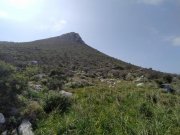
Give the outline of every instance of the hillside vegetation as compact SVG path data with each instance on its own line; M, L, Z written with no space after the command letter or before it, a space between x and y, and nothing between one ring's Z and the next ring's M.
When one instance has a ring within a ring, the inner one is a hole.
M77 33L68 33L61 36L47 39L39 40L31 42L18 43L10 42L0 42L0 59L16 66L16 67L23 68L35 62L42 68L44 72L48 71L53 68L57 68L60 67L68 70L69 71L78 71L76 70L84 71L88 76L93 77L97 77L97 76L106 78L109 77L113 77L120 78L124 79L129 72L135 73L139 75L145 75L150 78L156 79L163 76L165 74L160 72L156 72L151 69L147 69L141 68L114 58L108 56L96 50L85 44L85 43Z
M156 71L139 67L108 56L92 48L85 43L77 33L69 33L61 36L52 38L39 40L31 42L18 43L10 42L0 42L0 133L11 135L19 134L24 135L22 130L28 130L38 135L85 135L83 134L92 135L111 135L155 135L175 135L180 134L180 90L180 76ZM162 89L162 84L169 84L173 88L171 92L167 89ZM27 127L23 129L18 127L24 127L24 122Z
M74 92L73 103L69 111L66 113L61 114L56 110L51 113L46 117L38 122L36 133L40 135L44 134L73 135L85 135L83 134L92 135L133 135L176 135L180 133L180 96L164 93L159 89L147 86L140 88L136 87L136 85L129 82L124 82L124 81L117 84L114 88L110 88L105 84L100 84L96 86L87 88L77 89Z

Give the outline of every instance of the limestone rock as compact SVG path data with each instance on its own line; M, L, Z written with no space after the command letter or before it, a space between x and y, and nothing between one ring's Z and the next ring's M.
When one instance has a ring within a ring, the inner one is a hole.
M7 130L3 132L2 131L1 135L7 135Z
M65 97L72 97L72 93L64 91L63 89L61 92L60 90L60 94Z
M18 129L20 135L34 135L33 131L32 130L32 124L27 120L23 120L21 124Z
M4 116L1 112L0 114L0 124L4 124L6 121Z

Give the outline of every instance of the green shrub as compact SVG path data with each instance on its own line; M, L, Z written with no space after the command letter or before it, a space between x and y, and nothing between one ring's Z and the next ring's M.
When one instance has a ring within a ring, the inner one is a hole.
M34 122L35 121L39 118L41 118L44 114L43 108L38 102L34 101L30 101L26 107L24 111L24 116L28 118L29 119Z
M145 118L151 119L153 116L153 111L151 107L148 103L145 103L141 104L141 105L139 109L140 114Z
M163 83L163 80L161 79L156 79L155 81L157 85L157 87L159 87L160 88Z
M6 113L7 113L6 110L17 105L19 105L17 97L18 94L21 94L21 92L27 89L27 81L25 77L23 75L16 73L15 68L12 66L3 62L0 62L0 100L0 110L2 110Z
M5 77L10 76L14 71L15 73L15 67L11 66L11 65L6 63L2 61L0 61L0 79L6 79L4 78L8 79Z
M146 97L148 102L155 104L157 104L159 102L159 98L157 94L158 93L152 93L154 94L150 93L152 94L147 94Z
M70 82L66 84L65 83L65 87L70 88L74 88L72 89L78 88L82 88L86 86L91 86L92 84L85 80L79 80L81 81L76 81Z
M53 111L53 110L57 110L61 112L61 113L66 112L69 108L71 106L72 102L70 98L59 95L50 95L45 101L44 107L44 111L47 113L49 113Z
M58 80L57 78L49 78L47 83L47 87L51 90L60 90L62 87L64 83L62 80Z
M165 75L163 78L163 80L167 83L171 83L173 79L174 78L170 75Z
M11 65L8 64L0 61L0 109L1 113L5 114L6 116L6 122L4 126L8 129L10 129L16 127L19 121L20 117L20 113L19 111L22 106L24 103L20 101L18 97L23 91L27 90L27 82L26 77L19 73L17 73L16 68ZM16 108L17 112L13 112L12 109L12 108Z
M34 79L33 76L38 74L41 73L41 69L39 67L35 66L30 66L26 68L24 72L24 75L28 77L28 78L33 80Z

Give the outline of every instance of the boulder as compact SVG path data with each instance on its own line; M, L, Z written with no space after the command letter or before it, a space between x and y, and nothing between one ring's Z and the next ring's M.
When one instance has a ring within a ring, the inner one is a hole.
M6 121L4 116L1 112L0 114L0 124L4 124Z
M2 131L1 135L7 135L7 130L3 132Z
M34 135L33 131L32 130L32 124L27 120L23 120L21 124L18 129L19 135Z
M61 92L60 90L60 94L65 97L72 97L72 93L64 91L63 89Z
M13 131L12 129L11 135L18 135L17 130L15 128Z
M164 92L172 93L176 92L175 91L170 84L162 84L161 87L162 88Z

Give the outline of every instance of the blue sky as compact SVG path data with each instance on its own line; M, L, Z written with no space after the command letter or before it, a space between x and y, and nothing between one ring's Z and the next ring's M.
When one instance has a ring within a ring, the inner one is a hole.
M172 73L180 73L180 0L50 0L0 0L0 41L27 41L61 35L61 34L73 31L79 33L87 44L109 55L133 64L145 67Z

